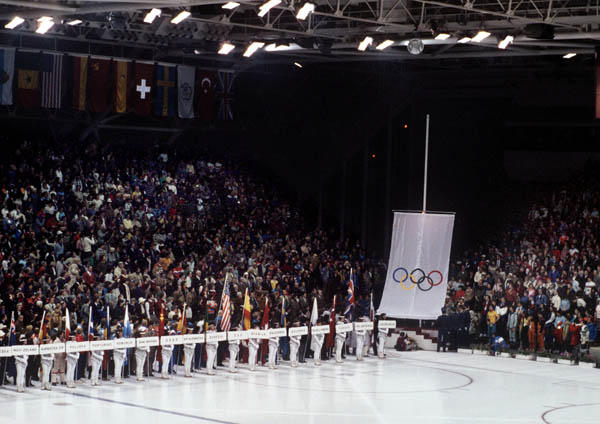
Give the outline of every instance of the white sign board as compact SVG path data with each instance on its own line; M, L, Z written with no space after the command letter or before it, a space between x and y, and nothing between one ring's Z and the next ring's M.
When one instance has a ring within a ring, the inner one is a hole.
M358 322L354 323L355 331L364 331L373 330L374 326L373 322L371 321L367 322Z
M259 339L266 339L269 337L268 334L268 330L259 330L253 329L255 330L248 330L248 334L250 338Z
M10 346L1 346L0 349L0 357L8 357L12 356L12 347Z
M307 335L308 333L308 328L307 326L303 326L301 327L293 327L289 328L288 332L290 337L294 336L298 336Z
M68 353L83 352L88 351L90 350L90 346L89 341L80 342L72 341L68 341L66 344L66 352Z
M227 332L227 339L230 341L243 340L248 338L248 336L247 331L231 331Z
M115 349L132 348L134 348L136 344L136 339L132 338L124 338L120 339L116 339L114 340L115 344Z
M214 342L218 342L223 341L227 339L227 333L225 332L210 332L206 333L206 341L207 343Z
M378 324L378 328L383 329L387 328L388 329L395 329L396 327L396 321L394 320L380 320Z
M53 343L49 344L44 344L40 345L39 350L40 348L40 354L47 354L64 353L66 348L64 343Z
M151 337L147 337L137 338L136 341L136 347L140 347L141 348L145 347L158 346L159 344L159 338L158 336L155 336Z
M205 335L203 334L185 334L187 335L183 335L184 344L200 343L204 343L205 341Z
M98 340L96 341L90 341L90 350L94 351L101 350L110 350L114 349L114 341L112 340Z
M38 345L14 345L16 346L12 346L12 351L13 355L38 355L39 353L39 349Z
M177 345L182 344L184 343L182 335L172 335L170 336L162 336L160 340L160 344L163 345Z
M272 337L285 337L287 334L287 332L285 328L275 328L269 330L269 336Z
M349 332L353 330L353 324L351 323L346 323L344 324L337 324L336 327L336 332L340 333Z
M311 329L311 334L329 334L330 330L330 329L329 325L322 325L318 326L313 326Z

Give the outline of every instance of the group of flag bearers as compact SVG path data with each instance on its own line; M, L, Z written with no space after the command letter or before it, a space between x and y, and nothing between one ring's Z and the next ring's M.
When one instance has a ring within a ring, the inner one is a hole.
M165 326L163 306L160 311L160 324L157 332L144 320L139 322L134 333L127 308L123 322L113 328L113 335L109 324L102 330L94 327L91 307L89 313L87 339L83 337L82 329L78 328L76 336L72 336L68 309L65 318L65 332L52 340L48 338L45 314L42 320L39 337L40 344L106 340L120 340L135 337L135 373L137 381L144 381L144 371L149 375L150 357L151 346L156 346L155 358L160 364L160 376L165 379L169 378L170 365L179 363L179 356L183 351L184 377L191 377L195 354L205 355L206 372L209 376L215 374L219 342L227 340L229 355L228 370L232 373L238 372L238 360L241 346L247 349L248 369L255 372L259 351L263 358L268 348L268 369L276 369L281 337L285 337L289 345L289 358L291 367L298 367L303 335L310 338L310 348L314 353L314 366L320 366L322 349L327 336L327 347L335 348L335 361L341 365L346 343L351 342L355 348L356 359L361 361L371 345L371 332L373 328L374 310L371 300L370 317L362 317L352 325L354 307L354 287L350 280L344 314L335 319L335 295L331 310L319 318L316 299L314 300L308 329L296 322L288 329L284 299L282 306L281 321L269 328L269 305L267 299L262 323L252 325L250 300L246 289L241 323L232 330L230 324L230 302L227 284L222 296L220 309L223 313L220 326L222 338L210 336L218 331L216 325L208 323L208 315L196 325L196 333L203 334L203 348L198 353L197 342L190 339L179 339L178 358L173 358L175 343L171 344L164 336L179 335L194 331L194 326L186 323L185 306L176 325ZM40 348L41 363L40 378L42 390L52 390L51 374L55 382L59 375L68 388L75 388L75 375L80 357L80 352L69 348L52 353ZM92 386L100 385L99 377L104 364L106 368L111 352L114 365L114 383L122 384L124 364L128 362L130 348L116 342L106 350L88 350L88 365L91 369L90 380ZM384 359L385 341L390 329L395 327L395 321L386 321L384 314L377 319L378 338L375 342L378 357ZM15 355L17 392L24 392L25 372L28 362L28 355ZM139 342L145 338L156 335L160 341L154 344ZM16 344L14 337L14 312L11 324L11 344ZM110 309L107 309L106 323L110 322ZM64 365L66 373L60 370ZM304 351L308 344L305 340Z

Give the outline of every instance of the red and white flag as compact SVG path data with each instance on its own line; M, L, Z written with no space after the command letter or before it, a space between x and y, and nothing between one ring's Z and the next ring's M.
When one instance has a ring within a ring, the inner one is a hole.
M51 108L56 109L61 108L62 92L63 55L43 54L42 63L42 89L41 104L42 108Z
M66 308L65 315L65 340L69 342L71 329L70 326L70 319L69 312L68 308Z

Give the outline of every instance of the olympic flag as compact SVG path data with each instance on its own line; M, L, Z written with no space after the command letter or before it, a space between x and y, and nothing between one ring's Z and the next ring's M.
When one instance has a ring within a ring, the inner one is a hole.
M382 299L378 310L378 314L385 313L392 318L436 319L441 313L447 291L448 269L454 221L454 214L445 214L410 212L395 212L394 216L391 246L386 280Z

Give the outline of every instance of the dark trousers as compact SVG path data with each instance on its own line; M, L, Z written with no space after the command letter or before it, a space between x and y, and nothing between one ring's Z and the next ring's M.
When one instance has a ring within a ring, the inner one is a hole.
M438 331L437 344L437 351L439 352L441 348L443 348L443 352L446 352L447 345L448 339L448 334L447 330L440 330Z

